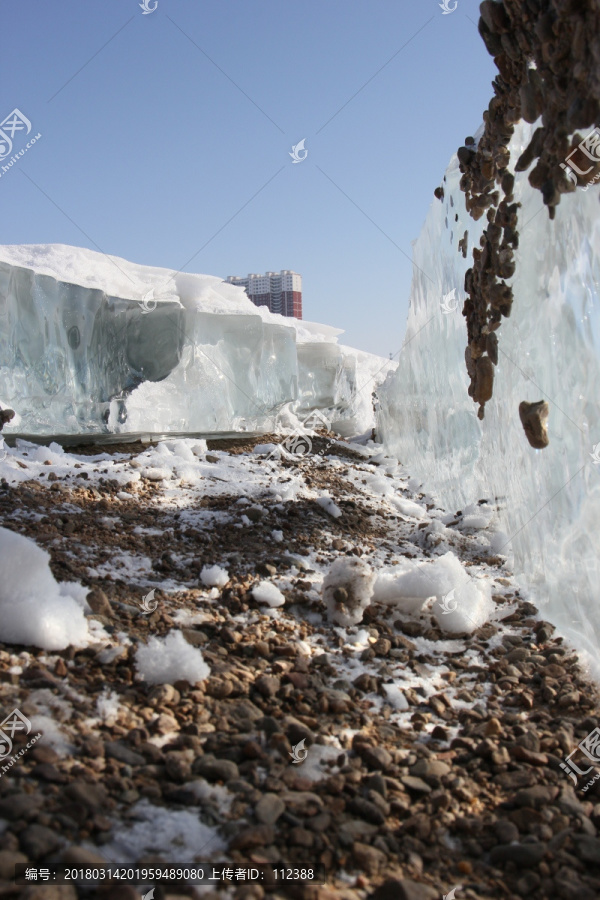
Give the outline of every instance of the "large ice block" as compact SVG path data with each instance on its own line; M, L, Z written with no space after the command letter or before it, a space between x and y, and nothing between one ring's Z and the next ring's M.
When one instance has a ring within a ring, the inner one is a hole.
M0 246L0 401L17 412L5 433L54 434L263 430L278 427L279 415L290 409L300 418L309 410L324 408L328 418L354 434L372 426L372 410L357 393L357 364L366 361L368 371L381 369L382 359L337 345L338 328L281 317L253 304L242 290L218 278L138 265L93 251L60 245Z
M591 664L600 676L597 651L600 640L600 606L596 600L600 576L600 334L600 208L597 186L562 196L554 221L550 221L539 192L530 188L527 171L516 175L515 199L521 202L513 310L498 332L500 350L492 400L486 406L484 421L477 420L477 407L467 393L468 380L465 368L466 325L462 314L465 270L472 264L472 248L478 246L485 219L475 223L466 212L456 156L446 171L443 202L434 199L421 235L414 245L414 276L406 336L397 371L380 388L379 432L385 444L452 512L484 497L498 503L514 554L514 564L544 615L559 625L580 649L589 651ZM549 447L534 451L527 441L519 417L519 402L545 400L549 402ZM536 125L517 127L511 146L512 167ZM469 234L467 259L456 248L466 228Z

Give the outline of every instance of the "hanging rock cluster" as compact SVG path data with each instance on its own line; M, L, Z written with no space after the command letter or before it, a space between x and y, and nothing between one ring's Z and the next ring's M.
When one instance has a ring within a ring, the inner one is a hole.
M507 282L515 272L514 250L518 247L519 235L517 225L519 204L513 201L514 176L508 171L510 156L508 145L517 121L542 122L513 168L518 172L525 171L536 161L528 180L533 188L539 189L552 220L563 193L574 191L578 185L589 184L600 174L600 132L589 137L583 150L579 146L600 118L600 4L594 0L485 0L480 6L479 32L499 71L493 83L494 95L484 116L484 131L477 145L468 140L457 150L467 210L476 221L486 214L488 224L477 248L473 248L473 265L464 276L467 298L462 311L467 320L468 342L464 358L470 379L469 393L479 405L478 418L483 419L485 403L492 397L494 370L498 357L497 331L503 316L510 317L514 293ZM444 189L437 188L435 195L441 199Z

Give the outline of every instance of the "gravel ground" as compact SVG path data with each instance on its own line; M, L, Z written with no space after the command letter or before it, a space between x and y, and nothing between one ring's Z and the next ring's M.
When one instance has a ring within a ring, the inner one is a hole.
M319 900L437 900L455 889L456 898L595 898L600 896L600 808L595 785L585 793L559 768L562 761L600 722L598 694L579 666L576 654L518 591L504 556L492 555L482 530L466 528L461 510L437 530L430 525L443 514L400 467L377 450L319 437L306 457L273 457L274 436L258 439L215 442L196 450L203 476L195 479L183 468L157 469L152 446L127 444L104 448L71 448L65 457L22 443L3 464L0 505L3 526L31 537L49 552L55 579L85 584L97 638L85 648L53 652L0 643L0 700L4 717L16 706L44 736L0 780L0 898L140 898L142 888L15 887L13 863L92 865L106 861L154 865L201 861L316 869L324 876L322 886L239 885L218 890L219 898ZM321 594L322 579L336 558L360 559L376 568L435 558L450 547L467 572L490 583L496 614L471 634L445 634L427 611L408 616L383 603L371 603L357 627L341 628L329 620ZM212 671L204 682L152 685L138 679L136 647L176 629L200 652ZM156 889L155 898L215 897L215 890L182 885ZM286 603L273 610L252 596L257 582L278 586ZM228 583L211 589L199 577L205 565L226 568ZM397 497L420 507L400 512Z

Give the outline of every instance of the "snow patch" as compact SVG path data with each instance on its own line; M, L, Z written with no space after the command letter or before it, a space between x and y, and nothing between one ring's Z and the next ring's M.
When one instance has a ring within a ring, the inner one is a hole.
M140 680L153 684L173 683L179 680L184 680L192 684L202 681L210 675L210 668L204 661L200 650L188 644L180 631L171 631L165 638L151 637L147 644L139 647L136 653L136 666Z

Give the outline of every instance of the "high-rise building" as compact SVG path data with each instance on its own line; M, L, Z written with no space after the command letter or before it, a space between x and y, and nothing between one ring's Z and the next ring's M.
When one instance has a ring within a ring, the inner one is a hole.
M227 282L244 288L250 300L257 306L267 306L271 312L295 318L302 319L302 276L290 270L282 270L278 273L268 272L263 275L251 274L245 277L237 276L227 276Z

